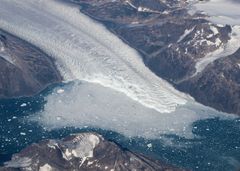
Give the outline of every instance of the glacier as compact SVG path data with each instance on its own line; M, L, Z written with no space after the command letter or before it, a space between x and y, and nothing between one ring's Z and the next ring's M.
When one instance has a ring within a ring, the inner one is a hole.
M80 12L79 7L62 1L52 0L1 0L0 13L0 27L5 30L37 46L53 57L67 85L62 88L60 93L57 89L51 94L45 97L47 102L44 107L44 109L30 119L38 122L49 129L61 128L66 126L83 127L87 126L113 130L128 136L140 136L152 138L158 137L162 134L176 134L181 136L192 137L191 128L192 123L198 120L212 117L221 116L225 117L225 114L195 102L193 98L186 94L180 92L167 82L154 74L145 66L139 54L106 29L105 27L86 16Z
M190 7L191 11L191 13L193 13L197 11L201 11L205 13L210 16L209 19L211 21L217 24L221 24L223 25L227 24L232 25L239 25L240 23L240 14L239 7L240 9L240 4L238 0L212 0L200 2L195 0L190 0L190 2L193 2L193 6Z

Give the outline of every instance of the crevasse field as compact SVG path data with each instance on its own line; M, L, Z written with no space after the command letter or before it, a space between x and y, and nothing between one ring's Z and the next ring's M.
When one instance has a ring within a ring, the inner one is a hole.
M239 119L199 104L191 97L174 89L170 84L153 74L143 63L138 53L129 47L100 24L81 14L78 7L54 0L1 0L0 11L0 27L17 36L30 42L43 50L54 58L57 66L64 78L65 83L50 89L48 93L40 96L39 104L31 99L22 99L15 101L6 101L7 106L11 106L11 112L4 112L2 106L1 115L7 122L1 124L3 137L1 138L2 156L15 152L22 148L21 141L29 143L38 139L50 137L60 137L68 132L79 130L97 130L104 134L108 137L133 150L140 151L151 154L153 157L165 160L173 164L198 170L216 170L220 168L236 169L239 165L239 148L237 144L239 137ZM218 128L224 128L221 133L210 129L214 125ZM19 126L15 127L8 123L17 122ZM34 131L38 131L38 136L30 136ZM235 142L228 145L228 140ZM223 132L228 129L234 132ZM221 149L225 152L220 155ZM214 137L210 136L212 131ZM15 139L10 137L16 135ZM217 141L219 146L215 147Z

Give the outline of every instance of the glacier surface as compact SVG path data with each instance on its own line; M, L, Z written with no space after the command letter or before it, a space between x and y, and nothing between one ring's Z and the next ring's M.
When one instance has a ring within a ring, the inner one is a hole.
M194 2L193 8L191 7L192 12L200 11L204 12L211 17L208 18L213 22L217 24L221 24L226 25L224 24L235 25L240 25L240 2L237 0L212 0L200 2L195 0L190 0L190 2Z

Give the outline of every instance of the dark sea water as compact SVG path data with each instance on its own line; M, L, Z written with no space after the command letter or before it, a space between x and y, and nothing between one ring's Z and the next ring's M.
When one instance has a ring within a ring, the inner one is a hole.
M5 100L0 100L0 165L11 158L11 155L19 151L31 143L37 142L43 139L64 137L72 133L87 131L95 131L103 135L107 139L115 141L123 147L134 151L143 153L152 158L159 159L178 166L194 170L207 171L238 171L240 168L240 119L238 118L230 120L222 120L217 118L198 121L193 124L193 132L196 136L196 138L190 140L171 135L165 135L160 139L152 140L140 138L141 137L130 138L108 130L103 130L96 128L80 129L82 128L67 128L56 130L48 130L34 122L29 122L27 118L36 112L42 110L45 102L44 97L51 92L53 87L51 87L33 98L24 98Z

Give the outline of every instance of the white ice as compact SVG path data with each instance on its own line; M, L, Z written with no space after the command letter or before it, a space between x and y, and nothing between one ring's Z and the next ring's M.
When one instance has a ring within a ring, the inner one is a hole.
M212 0L204 2L197 1L195 0L191 0L197 2L196 4L195 2L191 12L202 11L209 15L210 17L209 19L213 22L217 24L221 24L226 25L224 24L235 25L240 25L240 2L236 2L239 0Z
M128 136L139 136L155 138L163 134L176 134L182 136L191 137L191 124L197 120L210 117L209 115L215 115L220 113L212 109L203 106L197 103L189 96L174 89L170 84L153 74L143 63L138 53L125 44L101 25L95 22L79 12L78 7L67 4L54 0L1 0L0 11L0 26L4 29L26 40L39 47L56 59L56 63L66 82L73 80L81 80L64 87L60 94L57 88L53 94L46 97L47 102L42 112L32 119L38 121L44 126L50 129L68 126L82 127L89 126L116 131Z

